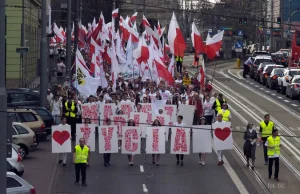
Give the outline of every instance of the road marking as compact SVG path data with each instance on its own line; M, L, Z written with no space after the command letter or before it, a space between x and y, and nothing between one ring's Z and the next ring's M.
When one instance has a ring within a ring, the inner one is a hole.
M242 182L241 181L229 163L225 156L223 156L223 159L225 164L223 165L225 169L238 189L241 194L249 194L249 193ZM216 153L217 153L217 149L216 151L214 147L213 148L215 152Z
M260 87L258 85L254 85L256 87Z
M246 82L251 82L248 80L246 80Z
M291 104L291 105L296 107L297 106L299 105L295 104Z
M144 172L144 168L143 165L140 165L140 172Z
M265 92L269 93L271 91L266 90Z
M148 190L145 184L142 184L143 190L144 193L148 193Z
M280 96L277 97L280 99L282 99L282 97Z
M291 102L288 100L283 100L286 102Z
M277 95L273 93L272 93L273 96Z
M264 90L264 88L259 88L262 90Z
M250 84L255 84L251 82Z

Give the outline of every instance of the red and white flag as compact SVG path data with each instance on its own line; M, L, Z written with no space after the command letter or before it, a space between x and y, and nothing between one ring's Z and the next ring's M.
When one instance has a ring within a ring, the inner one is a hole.
M176 56L184 57L184 52L186 48L186 44L183 36L181 31L180 30L175 14L173 12L173 14L169 27L168 36L168 40L171 52Z
M138 13L137 11L135 14L133 14L130 18L130 20L133 24L134 20L135 22L138 14Z
M134 59L136 59L139 64L141 64L143 62L147 64L148 58L149 60L149 50L148 45L147 45L144 37L142 37L139 41L139 43L137 49L133 51L133 55Z
M157 69L158 77L159 77L165 80L171 85L175 82L174 78L173 78L171 73L168 70L164 64L162 60L159 56L157 52L154 52L154 61Z
M118 8L112 11L112 17L114 18L118 17L119 13L119 8Z
M209 59L213 60L215 57L219 55L219 52L222 45L222 43L224 31L222 31L220 32L212 37L212 38L208 35L206 42L206 53Z
M145 16L144 14L143 17L142 23L146 28L146 26L151 27L151 26L146 17Z
M202 38L194 22L193 21L192 28L192 32L191 37L193 45L195 49L195 52L198 53L204 53L205 51L205 46L204 46Z

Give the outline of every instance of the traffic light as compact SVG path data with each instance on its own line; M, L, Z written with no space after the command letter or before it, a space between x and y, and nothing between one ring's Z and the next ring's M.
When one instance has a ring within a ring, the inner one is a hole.
M243 24L246 25L247 25L247 18L243 18Z
M239 24L243 24L243 19L241 18L239 18Z
M281 17L277 17L277 24L281 24Z

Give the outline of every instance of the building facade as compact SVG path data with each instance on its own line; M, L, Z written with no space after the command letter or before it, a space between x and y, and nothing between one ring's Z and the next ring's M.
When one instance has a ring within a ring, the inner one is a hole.
M6 17L6 84L8 88L26 87L37 77L38 73L39 56L40 44L40 23L39 18L41 4L40 0L7 0ZM29 48L29 52L25 54L16 53L16 49L23 46Z

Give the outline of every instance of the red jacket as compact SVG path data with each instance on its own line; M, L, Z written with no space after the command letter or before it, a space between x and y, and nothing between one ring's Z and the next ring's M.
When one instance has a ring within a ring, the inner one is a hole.
M203 108L201 99L200 99L196 101L195 102L193 98L189 100L189 105L195 105L195 113L197 117L199 117L203 115Z

